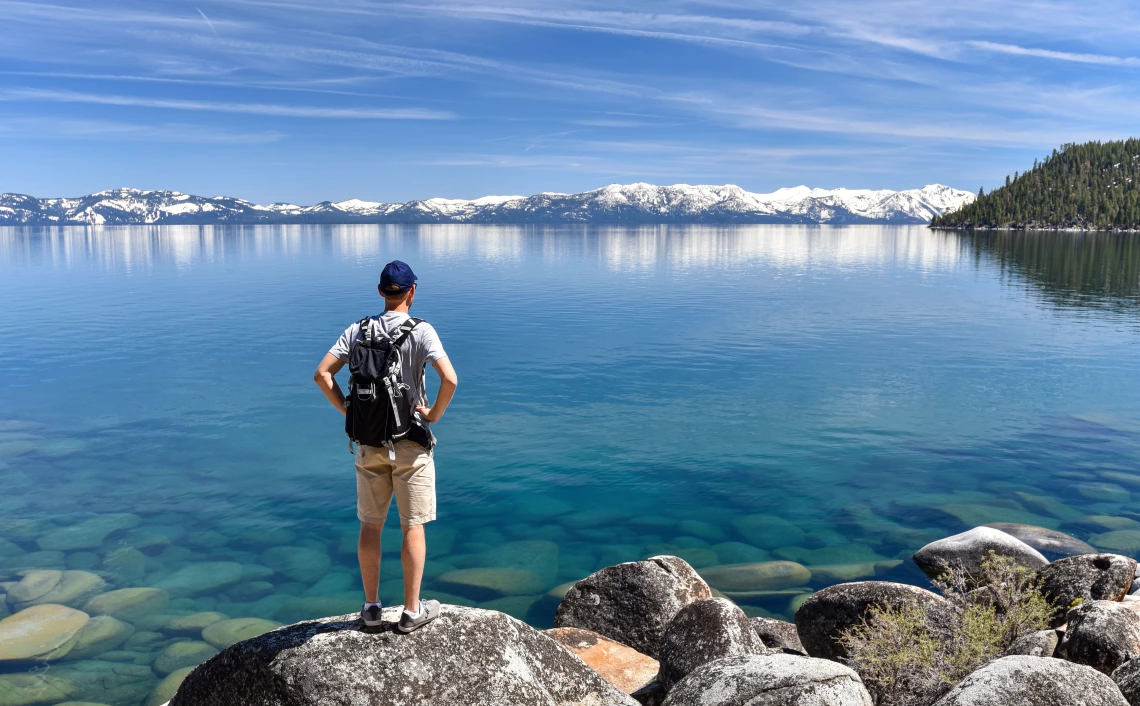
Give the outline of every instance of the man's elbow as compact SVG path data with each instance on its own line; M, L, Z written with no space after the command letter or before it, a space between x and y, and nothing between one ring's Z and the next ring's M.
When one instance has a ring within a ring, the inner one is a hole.
M319 386L324 387L326 378L326 373L321 369L317 369L313 375L313 381Z
M456 388L458 384L458 376L453 372L452 372L444 378L444 382L451 386L452 388Z

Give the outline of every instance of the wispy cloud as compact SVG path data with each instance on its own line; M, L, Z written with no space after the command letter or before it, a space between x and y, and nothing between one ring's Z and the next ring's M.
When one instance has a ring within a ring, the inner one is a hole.
M0 116L0 137L95 139L132 140L219 144L265 144L279 141L286 136L277 131L262 131L248 132L209 128L198 125L177 123L144 124L97 120L75 120L48 118L33 116Z
M43 101L71 103L85 103L107 105L193 111L252 114L257 115L307 118L354 119L447 120L457 117L452 113L443 111L419 109L399 109L339 108L298 106L257 103L231 103L150 98L116 95L104 95L66 91L31 89L17 89L0 94L0 100Z
M976 48L998 53L1088 64L1136 67L1140 66L1140 58L1134 57L1122 57L1109 55L1067 52L982 41L971 40L966 43Z

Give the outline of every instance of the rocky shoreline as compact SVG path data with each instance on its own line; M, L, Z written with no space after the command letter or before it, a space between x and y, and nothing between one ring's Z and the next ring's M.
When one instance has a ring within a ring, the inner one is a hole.
M558 608L553 629L541 631L496 611L445 604L440 620L409 636L393 631L399 608L386 608L384 626L368 629L352 614L297 623L230 645L188 673L169 706L297 706L344 703L498 706L611 706L871 706L873 700L857 672L846 664L843 630L862 621L873 606L936 603L945 599L921 587L882 581L841 583L811 594L796 611L794 623L767 618L750 618L678 556L660 556L603 568L569 587ZM915 563L932 576L950 566L977 567L991 552L1033 571L1055 605L1063 606L1053 627L1027 636L950 688L933 706L1140 706L1140 597L1131 595L1138 563L1120 554L1080 553L1087 545L1054 530L1011 524L1006 531L984 526L930 543L914 555Z

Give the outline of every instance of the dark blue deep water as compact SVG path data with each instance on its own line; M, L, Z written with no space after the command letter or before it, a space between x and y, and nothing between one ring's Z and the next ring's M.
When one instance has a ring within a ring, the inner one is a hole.
M872 577L924 584L908 557L927 541L986 522L1019 522L1061 529L1100 548L1137 556L1140 548L1140 299L1140 239L1126 235L940 233L921 227L747 227L537 228L455 226L0 229L0 584L9 594L0 614L25 610L37 600L17 586L31 571L70 570L63 579L92 585L59 601L96 615L90 594L159 585L166 597L114 609L120 635L71 655L4 658L5 631L0 629L0 693L22 694L26 705L70 700L142 705L161 678L227 642L176 619L201 613L284 622L359 609L353 467L339 417L310 380L316 364L348 324L381 308L373 287L385 261L403 258L421 277L414 314L434 323L461 378L456 400L436 429L439 520L430 526L426 595L502 610L548 628L558 599L547 591L612 563L664 553L679 554L700 570L726 563L794 561L807 568L790 586L774 577L729 593L751 614L789 617L808 592L841 580ZM388 604L401 601L398 529L389 523L380 593Z

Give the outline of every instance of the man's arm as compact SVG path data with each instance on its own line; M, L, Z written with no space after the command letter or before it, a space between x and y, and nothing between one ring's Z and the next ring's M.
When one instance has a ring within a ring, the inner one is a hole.
M453 367L446 356L431 363L440 378L440 386L434 403L429 407L417 406L416 410L430 423L435 423L442 417L453 396L458 384L457 376Z
M330 352L325 355L314 374L313 379L329 401L342 414L346 413L344 396L335 378L336 373L346 364Z

